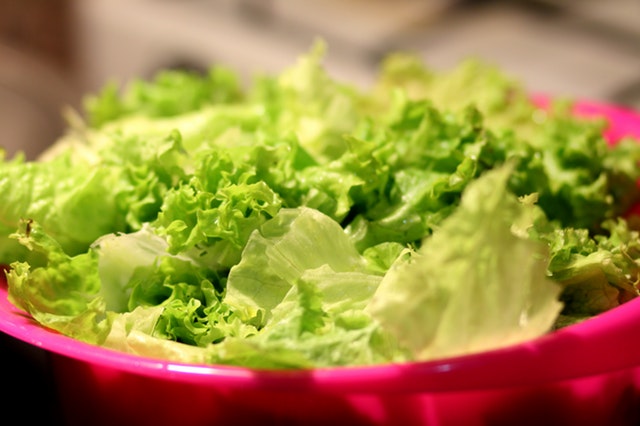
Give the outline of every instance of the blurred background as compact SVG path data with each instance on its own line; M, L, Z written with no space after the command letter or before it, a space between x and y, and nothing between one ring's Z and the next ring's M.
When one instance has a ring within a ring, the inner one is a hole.
M81 108L83 94L99 90L108 80L123 83L134 77L149 77L162 68L204 69L215 63L231 66L247 79L258 72L277 72L292 64L298 55L307 51L316 37L323 37L328 45L327 67L336 77L365 88L374 78L379 60L389 52L403 49L418 52L433 69L447 70L471 55L492 62L523 82L530 91L614 103L640 109L640 0L513 0L509 1L415 0L61 0L0 0L0 143L10 157L21 149L30 160L60 136L64 129L63 108ZM45 354L0 334L0 363L12 366L5 374L16 379L11 386L11 398L2 400L6 406L26 402L24 418L57 423L55 396L47 371Z
M640 108L640 0L512 0L508 1L418 0L324 0L87 0L0 0L0 117L1 143L11 155L20 149L31 159L62 132L64 124L61 113L63 106L80 107L83 94L97 91L108 81L124 82L135 77L149 77L161 67L203 69L215 63L228 65L248 79L257 72L277 72L292 64L297 56L307 51L316 37L324 37L329 47L327 66L336 77L365 87L373 80L379 60L389 51L410 50L420 53L432 68L446 70L471 55L494 63L525 83L530 91L617 103Z

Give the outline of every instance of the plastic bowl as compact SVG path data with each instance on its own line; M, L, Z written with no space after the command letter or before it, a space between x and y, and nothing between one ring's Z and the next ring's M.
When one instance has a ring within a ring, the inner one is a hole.
M527 343L472 355L436 361L384 366L285 371L262 371L236 367L183 364L133 356L86 344L43 328L7 301L6 282L2 281L0 287L0 331L48 354L65 425L156 425L286 424L405 425L545 425L556 424L640 425L640 298L579 324L568 327ZM613 141L627 134L640 138L640 113L608 105L581 103L575 109L579 115L605 115L611 123L606 136Z

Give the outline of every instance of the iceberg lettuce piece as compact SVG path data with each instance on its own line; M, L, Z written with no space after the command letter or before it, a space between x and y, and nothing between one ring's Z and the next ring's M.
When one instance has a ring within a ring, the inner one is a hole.
M507 183L513 167L503 167L488 172L471 184L463 194L460 206L422 246L408 257L402 257L387 273L366 310L404 346L408 348L416 359L432 359L471 353L526 341L542 335L550 330L562 307L558 299L562 287L547 277L547 246L526 236L527 223L521 219L532 217L530 210L534 206L520 202L507 191Z
M327 216L314 209L302 207L297 209L282 209L276 217L266 223L252 234L243 252L241 261L231 269L228 279L225 301L243 316L247 320L257 316L261 322L268 320L274 308L280 304L294 285L306 272L327 265L333 272L367 272L367 264L339 224Z

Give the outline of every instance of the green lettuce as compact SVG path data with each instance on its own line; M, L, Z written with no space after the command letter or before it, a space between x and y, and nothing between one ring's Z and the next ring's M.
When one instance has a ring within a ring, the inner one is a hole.
M638 233L626 211L640 200L640 144L629 137L613 146L601 136L607 122L574 117L569 102L556 102L544 111L533 103L521 85L492 66L469 60L450 72L436 74L411 54L392 54L382 65L378 81L367 91L336 80L322 66L326 45L319 43L280 75L261 75L245 88L233 72L215 66L204 74L166 70L150 81L135 80L121 90L112 84L87 99L83 112L67 115L69 130L34 162L18 157L0 160L0 263L8 266L9 300L47 327L88 342L138 354L183 361L279 368L373 364L428 359L489 349L527 340L614 308L638 296L640 250Z

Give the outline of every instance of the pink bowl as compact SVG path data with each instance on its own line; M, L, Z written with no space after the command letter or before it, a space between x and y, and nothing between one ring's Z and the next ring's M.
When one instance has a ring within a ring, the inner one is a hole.
M133 356L86 344L43 328L7 301L6 281L0 282L0 331L47 353L50 358L65 424L82 425L151 425L290 424L325 424L329 422L354 425L461 425L640 424L640 297L597 317L524 344L478 354L437 361L386 366L321 369L306 371L265 371L236 367L183 364ZM579 115L605 115L612 124L605 135L613 142L626 134L640 138L640 113L613 106L583 102L575 108Z

